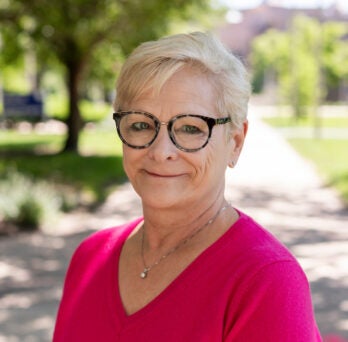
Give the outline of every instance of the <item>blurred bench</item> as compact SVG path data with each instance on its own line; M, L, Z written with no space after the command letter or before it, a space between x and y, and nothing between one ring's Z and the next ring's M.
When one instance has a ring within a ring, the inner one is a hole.
M7 93L5 92L3 95L3 118L6 120L16 121L21 120L25 120L33 122L41 121L43 118L43 103L42 98L34 94L22 95Z

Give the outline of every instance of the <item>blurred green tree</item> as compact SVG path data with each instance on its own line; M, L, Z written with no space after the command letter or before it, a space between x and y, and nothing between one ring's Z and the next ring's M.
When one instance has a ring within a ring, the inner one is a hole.
M6 27L5 41L6 45L6 53L10 59L20 55L20 49L24 47L35 52L38 63L41 68L47 63L53 60L57 61L65 67L67 89L69 100L69 112L67 120L68 134L63 151L78 151L79 132L82 127L82 121L78 104L80 96L82 80L90 70L95 77L99 73L106 73L105 69L89 68L98 63L102 63L108 58L116 57L121 54L126 55L137 45L141 42L159 37L167 33L171 20L178 17L188 19L193 17L195 12L208 8L208 0L102 0L0 0L0 20L2 24L1 31ZM26 44L19 44L18 39L22 35L26 40Z
M299 118L307 114L309 110L314 110L325 97L330 87L337 87L348 75L348 64L344 62L347 58L348 49L347 42L342 39L348 32L348 25L344 23L334 22L321 23L315 19L300 15L295 17L288 32L283 32L272 29L254 40L252 50L251 59L254 70L254 84L257 91L261 91L265 81L272 74L278 85L280 97L286 104L291 104L295 117Z
M330 91L338 91L340 84L348 79L348 44L347 40L348 32L348 23L329 22L322 26L322 36L323 42L322 51L323 76L326 81ZM345 37L345 40L340 38Z

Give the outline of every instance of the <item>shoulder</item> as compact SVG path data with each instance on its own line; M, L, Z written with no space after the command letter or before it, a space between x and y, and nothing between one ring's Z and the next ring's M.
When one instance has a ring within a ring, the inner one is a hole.
M89 261L87 260L92 260L96 262L100 262L104 259L108 258L110 254L112 254L114 250L121 246L128 236L143 218L139 218L132 221L121 225L103 229L92 234L83 240L80 244L75 251L71 261L70 267L73 267L74 264Z
M296 262L296 259L286 246L281 241L265 228L249 216L239 211L240 217L239 219L231 229L234 231L234 242L238 241L238 249L240 255L247 253L249 259L254 256L260 263L271 264L278 261L292 261Z
M71 259L65 278L64 292L69 294L69 290L74 291L78 288L77 284L84 282L89 282L96 272L107 269L108 266L114 259L120 251L124 242L128 236L141 220L140 218L122 225L100 230L92 234L82 241L75 251Z
M259 278L263 278L262 284L275 282L279 285L283 283L297 282L307 287L307 279L299 263L290 250L273 235L250 217L240 211L240 218L230 229L225 239L222 250L219 254L224 261L224 265L230 269L229 275L234 279L238 279L239 284L245 289L251 284L260 284Z
M260 339L282 341L314 341L313 336L316 336L316 327L311 299L309 283L305 274L299 263L289 250L280 241L264 228L245 214L240 213L240 219L234 227L234 235L230 237L230 247L233 246L237 250L231 263L236 283L229 302L229 317L231 325L227 324L231 339L225 341L255 341Z
M301 266L295 257L287 247L280 242L277 238L247 215L240 213L240 227L236 226L236 238L239 242L238 247L239 251L238 258L239 280L241 300L252 300L254 303L267 301L270 308L270 303L277 305L299 300L299 303L307 302L308 307L310 307L310 292L308 280Z

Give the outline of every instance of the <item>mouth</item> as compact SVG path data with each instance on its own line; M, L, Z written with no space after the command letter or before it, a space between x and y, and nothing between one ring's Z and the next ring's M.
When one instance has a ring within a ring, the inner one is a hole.
M163 172L164 173L153 172L146 170L145 169L145 173L150 176L152 177L161 178L174 178L179 177L184 175L182 174L170 174Z

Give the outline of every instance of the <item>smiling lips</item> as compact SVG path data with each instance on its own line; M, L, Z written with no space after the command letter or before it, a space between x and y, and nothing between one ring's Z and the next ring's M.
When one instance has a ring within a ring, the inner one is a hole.
M182 174L164 174L166 173L161 174L153 172L152 172L145 170L145 172L149 175L154 177L165 178L173 178L178 177L184 175Z

